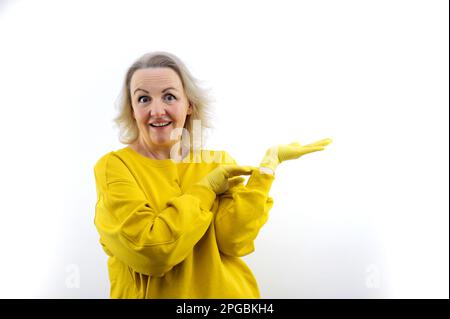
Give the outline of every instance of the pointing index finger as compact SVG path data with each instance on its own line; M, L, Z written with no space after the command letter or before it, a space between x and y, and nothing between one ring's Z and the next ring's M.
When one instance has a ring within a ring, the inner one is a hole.
M229 177L231 176L244 175L250 175L254 169L253 167L249 166L244 166L233 165L229 166L226 166L224 167L227 172Z

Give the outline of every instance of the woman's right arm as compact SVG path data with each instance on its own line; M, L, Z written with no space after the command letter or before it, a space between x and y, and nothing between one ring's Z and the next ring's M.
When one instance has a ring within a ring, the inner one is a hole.
M161 276L183 260L191 253L194 246L206 232L213 218L211 207L216 197L215 192L202 184L195 184L182 195L170 199L165 208L160 211L152 207L125 164L116 155L110 155L101 159L96 165L94 169L98 199L96 206L95 225L100 235L102 243L111 254L138 272L153 276Z

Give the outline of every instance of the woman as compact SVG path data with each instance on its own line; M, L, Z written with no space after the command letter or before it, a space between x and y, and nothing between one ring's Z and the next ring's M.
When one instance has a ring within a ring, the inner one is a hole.
M153 52L140 57L128 70L125 77L119 116L115 119L121 130L121 142L129 146L110 152L99 159L94 169L98 199L96 206L95 225L99 233L102 247L108 256L108 267L112 298L260 298L257 282L250 270L240 257L254 252L254 240L267 219L274 200L268 195L277 165L284 160L297 158L304 154L324 149L330 140L325 140L303 147L297 143L271 147L265 155L259 167L239 166L227 152L199 150L189 143L196 120L206 127L207 98L182 61L168 52ZM250 175L246 186L242 175Z

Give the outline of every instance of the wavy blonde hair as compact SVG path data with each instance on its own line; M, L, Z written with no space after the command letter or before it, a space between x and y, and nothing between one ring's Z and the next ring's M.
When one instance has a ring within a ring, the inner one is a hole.
M201 120L202 141L204 137L203 134L204 128L212 128L211 121L211 107L214 100L209 94L209 89L207 90L200 86L200 81L191 74L184 63L176 55L162 51L155 51L143 55L134 62L127 70L122 88L116 103L119 113L113 120L115 124L119 129L119 141L124 144L131 144L139 137L139 131L136 122L133 116L133 111L131 102L130 85L131 79L134 73L139 69L168 67L175 71L178 75L181 81L189 103L192 105L192 114L186 117L184 128L192 135L193 129L193 120Z

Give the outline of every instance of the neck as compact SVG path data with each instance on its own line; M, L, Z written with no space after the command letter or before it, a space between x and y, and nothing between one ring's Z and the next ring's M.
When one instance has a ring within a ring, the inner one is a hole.
M152 159L161 160L170 159L171 157L171 148L173 147L151 147L153 148L148 147L143 143L138 140L128 146L131 148L142 155L143 155ZM189 154L189 148L182 148L182 151L181 158L183 158ZM176 155L178 158L180 155L178 152Z

